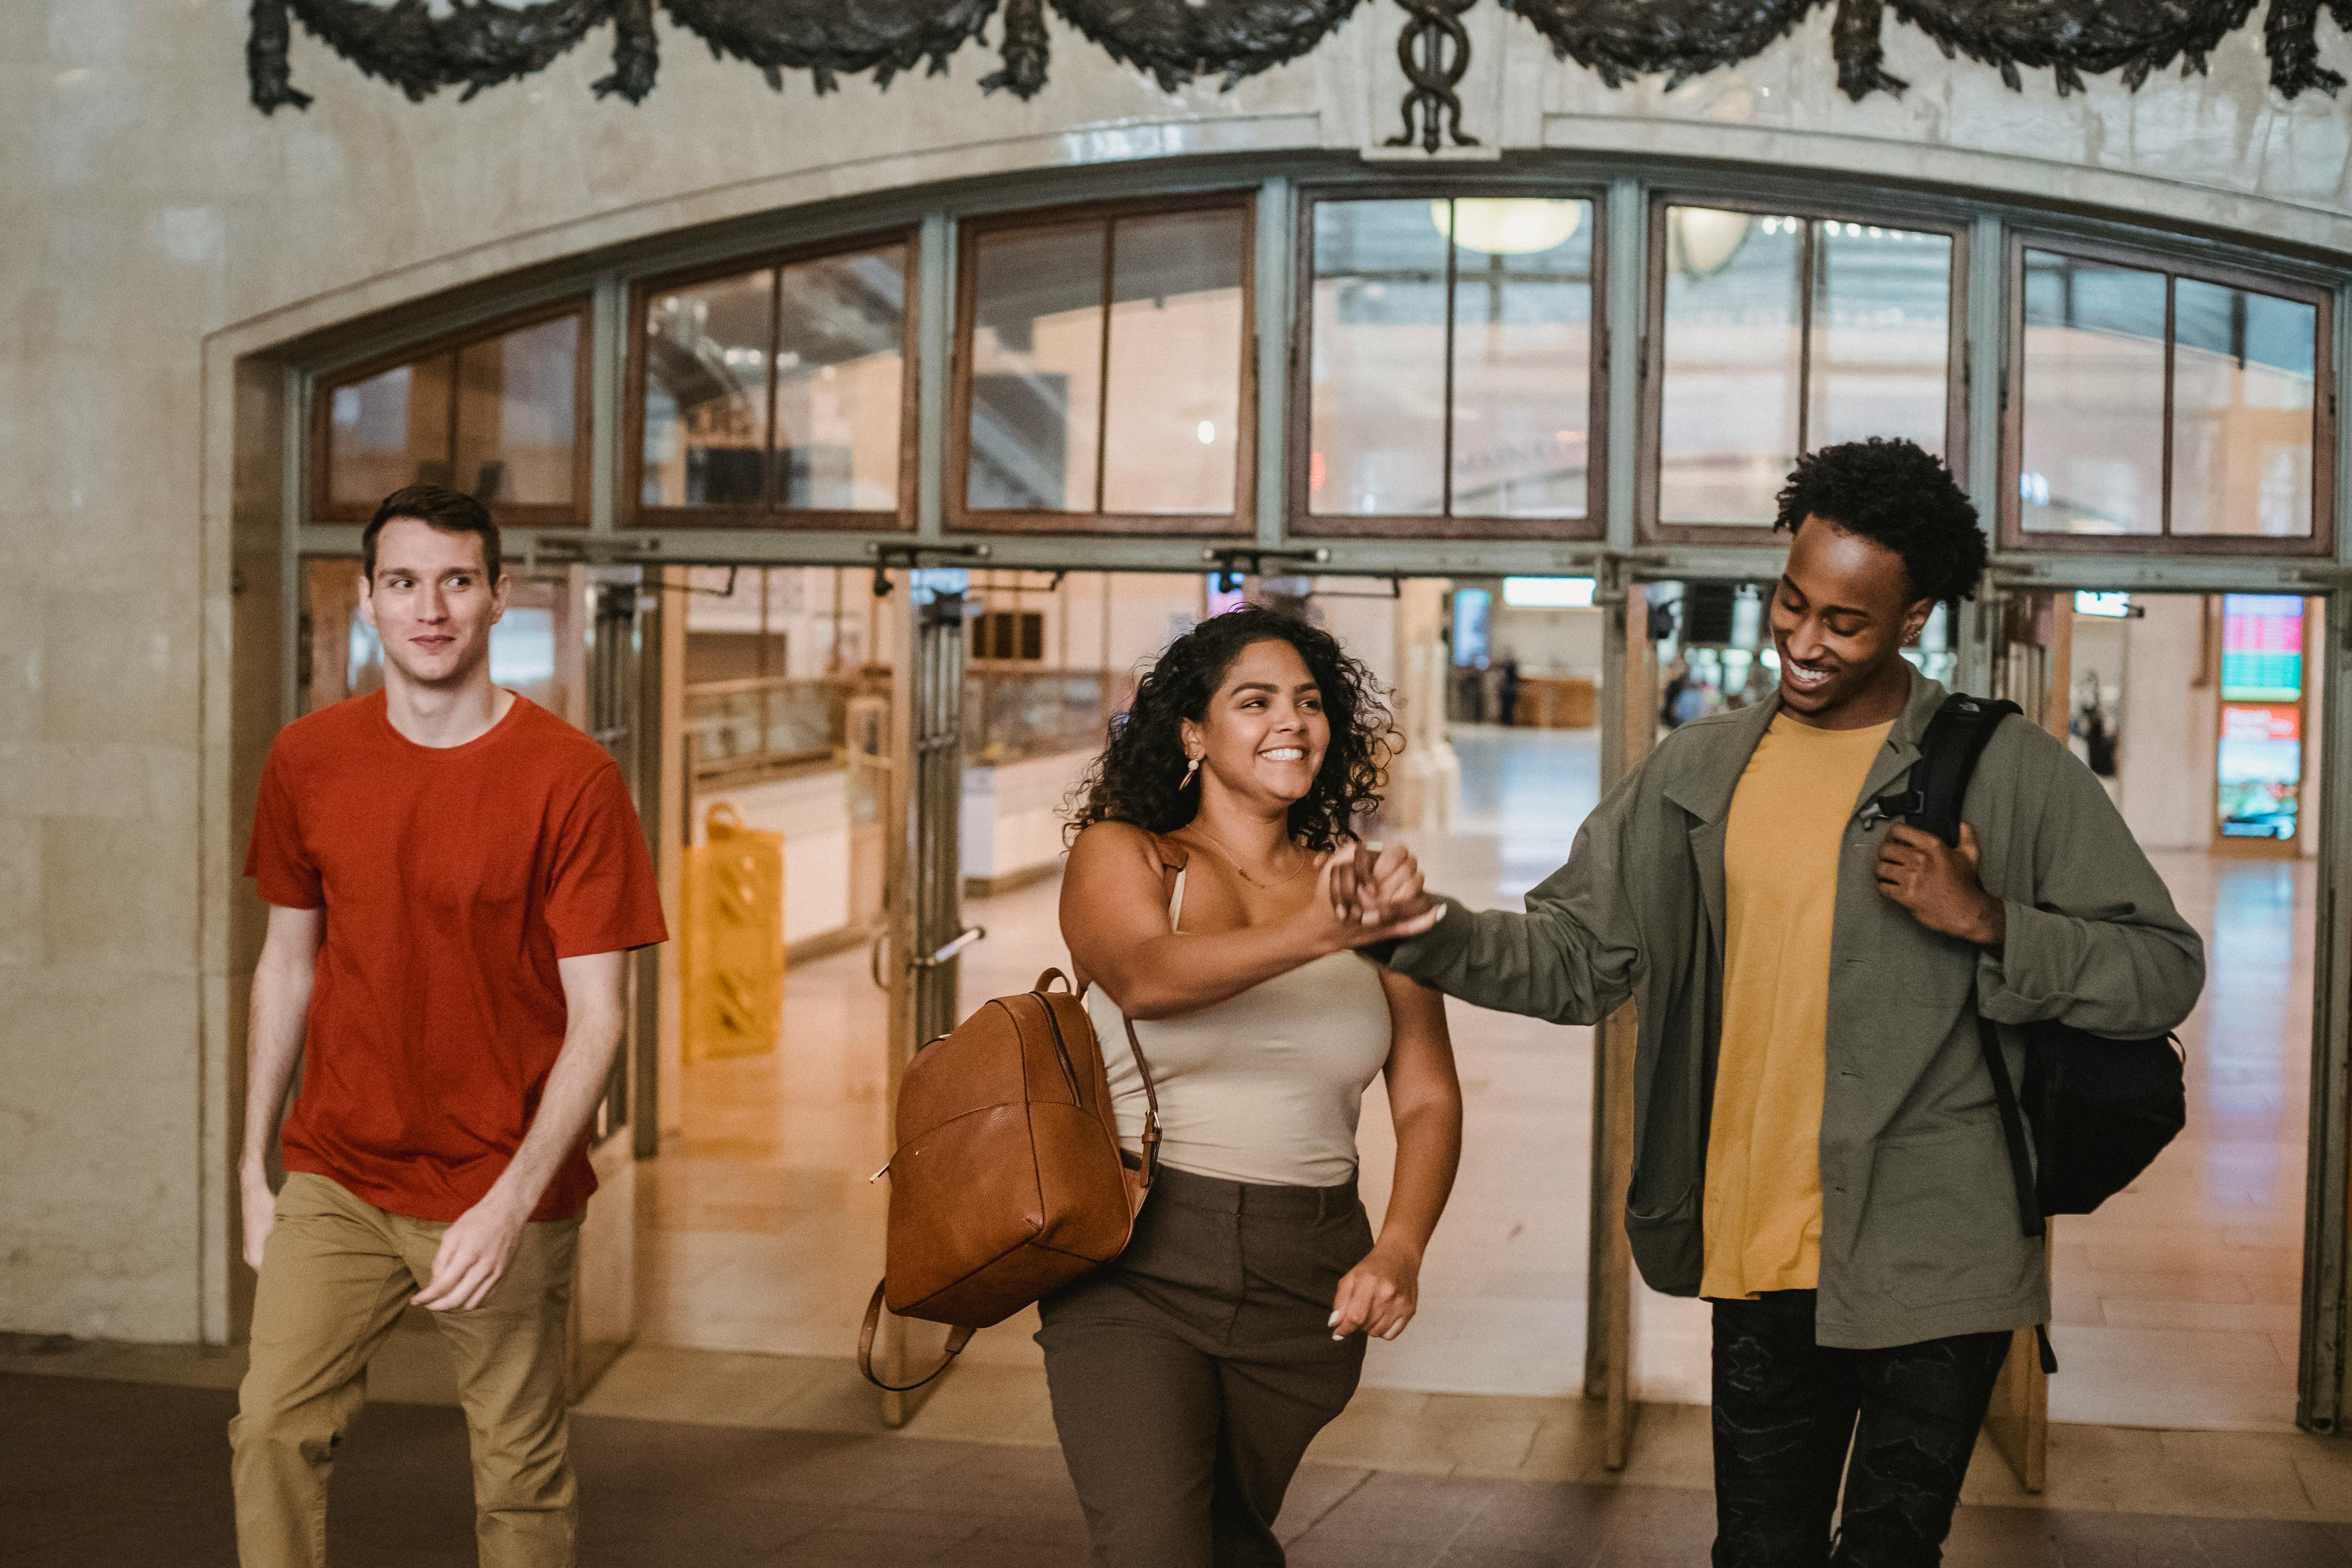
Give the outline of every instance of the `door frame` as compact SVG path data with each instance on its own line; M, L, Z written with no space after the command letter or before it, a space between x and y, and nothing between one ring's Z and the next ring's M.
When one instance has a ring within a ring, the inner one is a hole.
M2320 800L2311 830L2318 834L2305 1193L2296 1422L2305 1431L2334 1433L2344 1417L2347 1322L2347 1182L2352 1182L2352 1004L2338 978L2352 975L2352 912L2343 895L2352 885L2352 778L2344 750L2352 738L2336 709L2352 689L2352 632L2340 623L2352 608L2352 575L2340 568L2277 562L2255 572L2223 569L2216 558L2138 557L2100 562L1996 560L1974 615L1966 616L1961 670L1988 689L2005 595L2017 591L2058 592L2095 589L2168 594L2282 593L2324 601L2324 644L2305 648L2306 703L2315 671L2322 711Z
M1969 210L1961 388L1968 489L1981 499L2001 494L2009 237L2020 228L2053 238L2146 243L2176 258L2241 259L2351 298L2340 263L2242 245L2205 231L2167 232L2158 216L2032 203L2006 194L1924 193L1848 174L1793 174L1730 162L1587 157L1562 152L1504 170L1459 171L1449 190L1535 195L1603 187L1606 288L1596 310L1596 353L1606 375L1604 536L1600 540L1305 538L1285 509L1292 360L1304 310L1295 289L1299 184L1373 194L1396 187L1393 174L1335 154L1145 161L1107 168L915 187L634 243L267 344L233 361L239 400L229 443L257 479L225 536L237 586L231 642L238 661L278 666L275 692L257 668L242 671L233 691L233 747L217 790L232 842L270 731L291 716L301 558L356 552L358 527L313 521L305 441L325 379L375 354L562 298L590 296L589 479L585 527L508 530L511 555L528 567L547 564L974 565L1041 570L1202 571L1215 552L1251 571L1274 561L1338 576L1596 575L1613 582L1777 575L1780 552L1771 542L1640 545L1635 519L1646 344L1649 204L1655 191L1734 173L1772 200L1814 201L1840 192L1882 209ZM965 218L1057 199L1080 200L1254 190L1256 290L1250 364L1258 391L1255 535L1222 552L1194 538L949 535L943 501L950 432L957 228ZM782 234L799 244L910 221L920 234L915 289L915 528L865 531L624 530L630 287L646 276L770 250ZM2352 627L2333 626L2322 665L2321 904L2313 1038L2313 1105L2298 1421L2313 1431L2334 1431L2344 1398L2347 1122L2352 1122L2352 1004L2329 995L2336 976L2352 978L2352 915L2343 911L2352 807L2340 699L2352 668ZM2025 586L2327 595L2352 585L2352 530L2337 529L2337 562L2236 556L2002 554L1992 578ZM227 1153L205 1172L206 1338L237 1338L247 1306L236 1264L233 1121L241 1102L241 1026L231 1005L223 1034L214 1145ZM233 891L207 904L239 967L255 939L249 912ZM1990 653L1983 614L1961 617L1962 685L1983 690ZM1590 1320L1590 1333L1630 1391L1626 1320L1612 1309ZM1602 690L1603 737L1626 733L1622 673ZM2352 309L2333 311L2335 363L2352 362ZM2334 466L2338 516L2352 512L2352 461ZM1617 1110L1622 1079L1595 1097L1596 1132ZM1599 1187L1591 1197L1596 1235L1618 1218Z

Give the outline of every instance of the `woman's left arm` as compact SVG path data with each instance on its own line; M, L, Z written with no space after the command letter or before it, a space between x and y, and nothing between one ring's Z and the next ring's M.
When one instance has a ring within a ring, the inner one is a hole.
M1459 1163L1462 1141L1462 1100L1441 993L1391 971L1381 974L1391 1019L1391 1048L1383 1073L1395 1131L1397 1151L1391 1195L1374 1249L1340 1280L1330 1326L1336 1339L1360 1331L1393 1340L1415 1314L1422 1257L1448 1200Z

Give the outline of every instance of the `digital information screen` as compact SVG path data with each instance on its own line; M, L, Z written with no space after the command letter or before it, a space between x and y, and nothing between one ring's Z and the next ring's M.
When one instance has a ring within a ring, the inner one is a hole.
M2299 595L2224 595L2224 632L2221 681L2222 704L2217 757L2219 831L2226 837L2293 839L2298 825L2303 750L2301 698L2305 601Z

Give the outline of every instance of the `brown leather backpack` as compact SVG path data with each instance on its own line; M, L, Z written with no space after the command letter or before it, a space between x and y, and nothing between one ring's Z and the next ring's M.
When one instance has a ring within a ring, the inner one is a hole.
M1120 1150L1099 1042L1076 993L1050 989L1063 972L1049 968L1029 992L989 1001L950 1033L920 1049L904 1075L896 1110L897 1151L885 1169L891 1180L885 1276L869 1301L860 1337L858 1364L868 1380L897 1392L920 1386L943 1372L978 1329L993 1325L1123 1252L1154 1176L1160 1135L1155 1091L1131 1023L1127 1029L1149 1105L1139 1162ZM884 1384L871 1368L872 1343L884 1303L894 1313L952 1325L945 1362L915 1384Z

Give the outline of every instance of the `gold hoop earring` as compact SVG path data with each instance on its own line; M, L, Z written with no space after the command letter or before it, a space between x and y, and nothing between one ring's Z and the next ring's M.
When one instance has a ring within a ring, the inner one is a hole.
M1196 756L1189 758L1187 769L1180 781L1179 789L1180 793L1192 784L1200 766L1200 759Z

